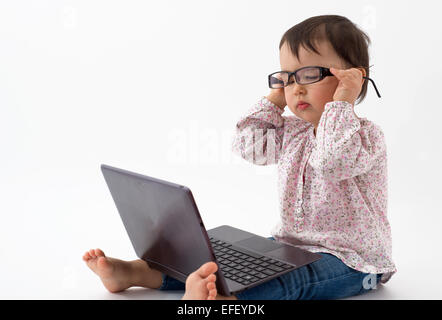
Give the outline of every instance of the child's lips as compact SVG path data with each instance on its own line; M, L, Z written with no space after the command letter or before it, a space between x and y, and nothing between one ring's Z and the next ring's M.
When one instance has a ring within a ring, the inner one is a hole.
M311 106L307 103L299 103L297 106L299 109L304 110L308 107Z

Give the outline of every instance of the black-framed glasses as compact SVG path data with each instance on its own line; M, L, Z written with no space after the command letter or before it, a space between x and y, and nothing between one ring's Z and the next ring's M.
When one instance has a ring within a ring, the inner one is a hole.
M304 85L314 83L320 81L328 76L335 76L331 73L329 68L318 66L307 66L296 70L294 72L282 71L278 71L268 75L268 80L269 88L276 89L285 87L293 83L295 78L296 83ZM377 88L373 80L367 77L362 77L368 80L372 83L377 94L379 98L381 97Z

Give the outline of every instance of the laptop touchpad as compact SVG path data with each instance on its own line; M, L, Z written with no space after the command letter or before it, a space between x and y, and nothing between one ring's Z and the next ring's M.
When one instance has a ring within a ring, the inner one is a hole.
M283 245L276 242L272 240L257 236L255 236L250 238L236 242L234 244L260 252L265 252L273 250L282 247Z

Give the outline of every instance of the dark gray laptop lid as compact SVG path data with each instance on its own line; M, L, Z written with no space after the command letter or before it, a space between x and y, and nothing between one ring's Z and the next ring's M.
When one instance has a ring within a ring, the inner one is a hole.
M209 248L210 243L206 232L191 192L187 187L102 164L101 169L114 201L127 232L138 257L147 261L152 261L168 269L172 270L174 275L181 274L180 281L198 268L204 263L216 260Z

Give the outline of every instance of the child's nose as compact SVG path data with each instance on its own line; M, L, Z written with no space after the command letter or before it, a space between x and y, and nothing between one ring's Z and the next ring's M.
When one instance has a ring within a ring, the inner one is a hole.
M294 82L292 85L292 90L295 95L298 95L306 92L306 89L304 85L299 85L298 83Z

